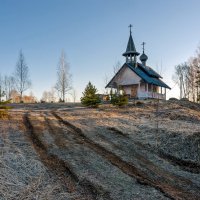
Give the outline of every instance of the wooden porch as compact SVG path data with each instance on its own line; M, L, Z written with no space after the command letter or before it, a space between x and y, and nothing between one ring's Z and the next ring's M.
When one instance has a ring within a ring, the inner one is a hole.
M166 88L165 88L151 84L144 83L142 84L137 84L122 86L122 87L126 93L130 98L147 99L147 98L162 99L166 99Z
M140 99L149 98L162 99L166 99L166 88L161 87L156 85L146 83L142 84L144 85L138 84L137 97Z
M144 92L138 91L137 95L139 99L151 98L160 99L164 99L162 100L166 99L166 94L162 94L157 92Z

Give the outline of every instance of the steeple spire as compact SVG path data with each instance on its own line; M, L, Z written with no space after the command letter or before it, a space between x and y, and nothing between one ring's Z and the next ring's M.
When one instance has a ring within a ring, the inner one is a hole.
M140 54L137 52L133 41L131 27L132 29L132 27L131 23L128 27L130 28L130 34L126 50L126 52L122 54L122 55L126 57L126 62L129 63L134 63L136 65L137 62L136 57L137 56Z
M148 56L144 53L144 45L147 43L144 42L141 44L143 49L143 53L140 57L140 59L143 65L146 66L146 61L148 60Z

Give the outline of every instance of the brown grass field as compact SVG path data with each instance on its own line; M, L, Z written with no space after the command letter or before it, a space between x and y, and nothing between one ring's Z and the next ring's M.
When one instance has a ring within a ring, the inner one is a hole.
M98 108L94 109L81 107L81 104L12 104L13 109L8 111L8 116L0 120L0 200L35 200L39 199L58 200L65 199L76 200L111 199L115 200L166 199L183 199L196 200L200 199L200 105L186 101L149 101L133 102L123 108L116 108L110 105L102 105Z

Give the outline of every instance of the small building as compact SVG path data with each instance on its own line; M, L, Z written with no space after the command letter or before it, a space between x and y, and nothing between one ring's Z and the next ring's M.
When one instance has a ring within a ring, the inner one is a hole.
M144 47L145 43L143 41L143 52L140 58L141 63L137 63L137 57L140 53L137 52L133 41L131 29L131 24L130 27L130 34L127 46L125 53L121 54L126 58L126 61L106 86L106 88L121 89L123 89L127 95L131 98L145 99L150 98L162 99L166 99L166 89L172 89L160 79L162 79L162 78L158 73L146 64L148 58L146 54L144 52Z

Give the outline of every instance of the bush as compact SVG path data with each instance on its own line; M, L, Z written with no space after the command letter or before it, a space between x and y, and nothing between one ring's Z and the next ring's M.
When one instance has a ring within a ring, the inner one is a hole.
M144 102L138 101L136 103L137 106L143 106L144 104Z
M110 93L111 97L111 104L115 105L116 106L120 106L118 107L124 106L128 104L128 98L123 90L122 94L117 94L115 91L114 95L112 89L111 91L111 95Z
M8 101L0 102L0 119L4 118L8 116L8 112L7 112L10 108L11 110L11 107L6 105L11 102L10 101L9 99Z
M177 101L178 99L173 97L171 98L169 98L169 100L173 100Z
M110 96L108 94L106 97L106 101L109 101L110 100Z
M64 103L66 101L60 98L59 99L59 103Z
M182 98L179 100L184 101L189 101L189 99L187 98Z
M93 107L98 107L98 106L101 102L99 95L97 93L97 88L96 90L95 86L92 85L91 82L89 82L85 89L85 91L83 93L83 97L81 97L81 102L84 106Z

